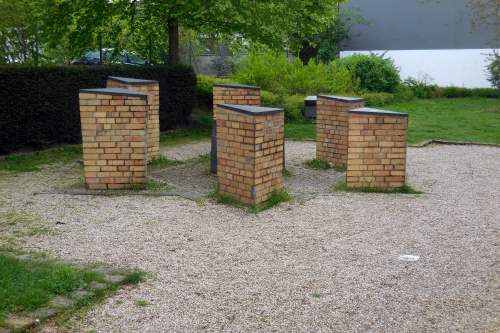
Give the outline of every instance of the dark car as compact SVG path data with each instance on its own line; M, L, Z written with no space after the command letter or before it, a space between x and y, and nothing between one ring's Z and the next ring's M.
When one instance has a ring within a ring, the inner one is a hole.
M106 64L115 64L138 65L145 65L147 61L145 61L136 54L125 50L120 52L116 52L114 48L107 48L102 50L103 56L102 62ZM78 60L72 61L71 64L80 65L96 65L100 64L100 51L91 51L86 53Z

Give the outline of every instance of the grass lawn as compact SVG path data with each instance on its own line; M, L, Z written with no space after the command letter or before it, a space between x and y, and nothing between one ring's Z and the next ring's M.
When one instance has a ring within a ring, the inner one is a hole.
M180 129L165 133L161 134L160 139L160 145L163 147L174 146L180 144L184 144L206 139L210 139L211 135L211 128L194 128L192 129Z
M2 159L0 159L0 171L9 171L24 172L37 171L41 166L56 163L61 163L73 161L82 158L82 149L81 145L66 145L61 147L53 148L35 152L23 154L15 154L9 155Z
M456 99L419 99L408 102L395 104L384 107L383 109L409 113L409 143L414 144L433 139L441 139L451 141L500 144L500 99L472 98L458 98ZM301 140L308 139L315 139L315 125L310 123L303 124L286 124L286 138Z
M64 264L42 258L38 259L29 258L21 259L0 253L0 326L9 313L27 313L44 306L54 297L59 295L68 296L75 290L87 290L92 282L104 283L103 274L89 269L77 268L68 264ZM92 291L92 295L85 299L80 299L77 306L84 306L101 299L111 291L117 288L117 284L107 284L106 288ZM136 283L142 280L142 273L134 272L126 274L126 280L119 284Z

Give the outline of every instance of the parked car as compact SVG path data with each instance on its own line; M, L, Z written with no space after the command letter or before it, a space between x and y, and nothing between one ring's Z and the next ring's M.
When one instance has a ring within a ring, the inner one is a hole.
M146 61L141 58L136 54L125 50L117 52L112 48L107 48L102 50L103 54L102 62L106 64L115 64L138 65L145 65ZM100 51L91 51L86 53L78 60L72 61L71 64L80 65L98 65L100 62Z

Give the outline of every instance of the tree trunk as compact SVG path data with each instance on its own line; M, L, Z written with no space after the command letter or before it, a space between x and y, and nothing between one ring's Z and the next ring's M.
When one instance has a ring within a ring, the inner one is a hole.
M179 37L178 22L176 18L170 18L168 21L168 31L169 39L168 41L169 45L168 60L169 64L170 64L174 65L179 63Z
M312 46L309 42L305 41L304 43L303 41L302 47L299 52L299 57L304 65L306 65L311 59L315 59L317 56L318 52L317 48Z

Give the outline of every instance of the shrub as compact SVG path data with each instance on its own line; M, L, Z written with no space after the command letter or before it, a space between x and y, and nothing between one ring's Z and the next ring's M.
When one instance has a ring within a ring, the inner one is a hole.
M476 97L489 98L500 98L500 89L490 88L472 88L471 91L472 96Z
M205 108L205 107L212 108L213 92L213 85L221 83L227 83L231 82L230 80L206 75L198 75L197 77L196 94L197 106Z
M372 92L386 92L390 93L395 92L400 83L400 79L399 72L390 58L387 58L373 54L369 55L362 55L356 54L351 56L337 60L338 64L349 69L354 77L359 80L360 88Z
M428 79L424 79L426 78L420 80L415 78L409 77L403 81L402 85L407 88L411 90L417 98L430 98L434 97L437 93L438 87L437 85L430 84Z
M487 67L489 74L488 80L490 81L495 88L500 89L500 54L496 52L491 56L491 62Z
M471 97L472 95L472 90L470 89L465 88L461 87L442 87L438 88L438 94L440 97L449 98L456 98Z
M274 107L283 108L285 112L285 117L286 121L295 122L301 122L305 120L303 113L304 107L304 96L300 95L279 95L266 91L261 91L261 104L266 106L270 106Z
M351 93L357 90L357 82L347 68L340 66L334 62L326 64L322 63L317 63L312 61L305 65L298 59L291 61L283 54L271 52L253 52L248 55L241 58L237 63L236 72L233 78L236 82L255 85L278 95L284 95L328 93L346 94Z
M410 101L415 98L415 95L413 91L409 88L403 85L399 85L394 95L394 97L396 102L401 102Z
M196 77L191 68L183 66L126 66L122 65L100 66L42 66L44 67L8 65L0 67L0 155L23 148L44 148L56 144L80 142L80 124L78 94L80 88L106 87L106 79L109 75L124 76L158 80L160 84L160 124L162 130L188 125L195 98Z
M439 87L434 84L430 84L428 79L420 79L410 78L405 79L400 89L409 89L414 93L415 97L422 98L460 98L469 97L492 98L500 98L500 90L493 88L478 88L452 87Z
M361 96L365 99L365 103L367 106L378 107L379 107L394 103L396 101L395 96L394 94L388 93L368 93Z

